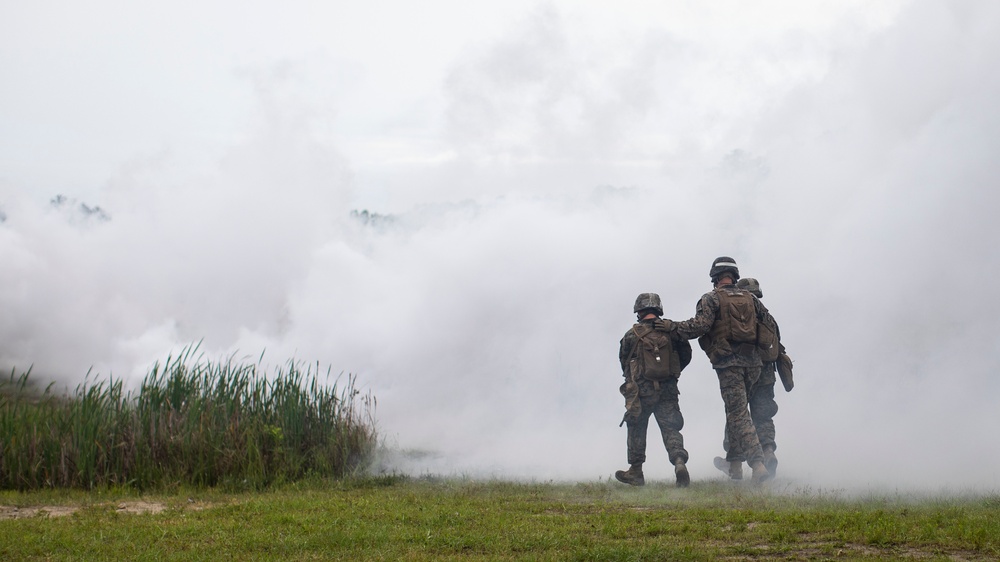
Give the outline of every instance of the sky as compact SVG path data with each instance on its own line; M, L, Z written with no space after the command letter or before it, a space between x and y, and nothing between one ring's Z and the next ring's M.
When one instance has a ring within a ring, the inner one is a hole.
M350 374L377 399L378 430L394 453L384 461L391 471L542 480L601 481L626 465L618 342L634 321L631 305L639 292L659 292L668 318L687 319L710 284L707 273L715 256L734 256L743 275L758 278L795 365L796 388L777 392L778 488L982 492L1000 488L1000 450L991 434L999 425L1000 305L985 289L1000 271L994 230L1000 172L1000 5L990 0L747 1L501 2L187 2L148 6L125 2L0 2L0 368L58 381L72 390L91 372L139 381L153 363L196 342L207 358L243 356L282 366L290 357ZM720 453L724 416L717 379L699 352L678 383L693 480L719 478L711 459ZM651 428L646 479L671 479L673 470Z

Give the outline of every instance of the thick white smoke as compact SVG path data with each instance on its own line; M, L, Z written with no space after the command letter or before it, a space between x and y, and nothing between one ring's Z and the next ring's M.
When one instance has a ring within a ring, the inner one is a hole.
M481 40L453 63L441 86L441 125L425 153L378 166L353 162L317 113L270 90L289 86L278 77L260 78L260 116L253 139L238 143L214 166L185 174L168 155L130 163L89 205L99 204L110 220L82 211L75 199L60 205L6 186L0 226L0 363L75 385L88 369L134 378L167 353L199 340L210 357L237 352L279 363L292 356L356 374L378 399L379 430L400 450L396 469L539 479L602 479L626 464L617 341L632 323L631 305L638 292L660 292L669 318L688 318L709 283L707 272L715 256L733 255L745 276L758 277L796 365L797 387L789 395L778 389L779 474L794 486L995 489L1000 481L1000 454L990 436L1000 420L992 399L1000 388L1000 307L988 292L999 268L991 232L1000 168L993 157L1000 143L1000 10L993 3L922 0L904 4L886 26L850 11L834 25L722 40L725 31L706 24L704 35L650 26L596 34L553 5L530 13L509 34ZM679 383L693 479L719 477L710 460L721 451L723 412L715 375L698 351ZM673 472L651 427L646 477L669 478Z

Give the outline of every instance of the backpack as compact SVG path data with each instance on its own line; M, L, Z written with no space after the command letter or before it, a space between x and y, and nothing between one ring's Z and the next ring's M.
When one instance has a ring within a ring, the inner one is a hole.
M778 361L782 347L780 343L777 326L773 319L769 316L767 321L759 323L758 330L757 346L761 356L761 360L765 363L772 363Z
M669 333L657 330L647 324L637 324L631 329L637 338L630 361L632 375L654 381L662 381L679 377L681 371L680 356L674 348Z
M738 290L724 290L718 290L720 309L719 328L719 335L731 343L757 343L758 327L754 297L749 292Z
M702 336L697 341L713 363L735 354L748 353L747 348L758 347L758 326L755 297L749 292L731 288L715 288L719 301L719 313L709 333Z

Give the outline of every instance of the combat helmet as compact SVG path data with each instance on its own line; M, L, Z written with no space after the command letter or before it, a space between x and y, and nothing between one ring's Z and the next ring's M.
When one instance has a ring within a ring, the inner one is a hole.
M725 273L731 273L733 277L734 282L739 280L739 271L736 263L733 258L727 256L723 256L715 259L710 270L710 277L712 282L714 283Z
M642 310L650 309L654 311L657 316L663 316L663 311L660 296L655 293L641 293L636 299L634 306L633 312L637 313Z
M759 298L763 297L759 282L754 278L740 278L737 283L737 287L748 291L755 296Z

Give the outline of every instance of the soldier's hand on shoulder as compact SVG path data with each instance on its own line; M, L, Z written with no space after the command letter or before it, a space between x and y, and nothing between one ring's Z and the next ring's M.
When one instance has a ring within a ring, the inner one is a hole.
M655 329L667 332L671 331L673 327L673 322L669 319L656 319L653 324Z

